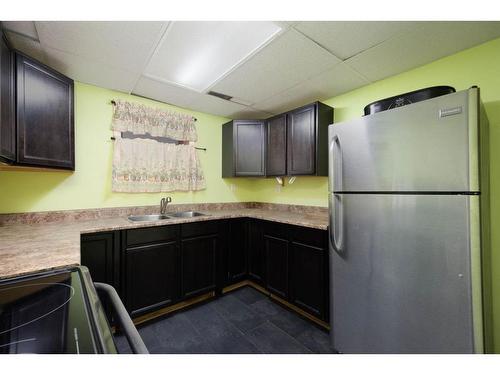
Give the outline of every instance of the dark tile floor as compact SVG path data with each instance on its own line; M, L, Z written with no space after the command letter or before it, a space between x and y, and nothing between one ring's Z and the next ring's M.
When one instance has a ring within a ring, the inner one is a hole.
M150 353L164 354L201 353L233 354L256 353L282 354L289 353L331 353L328 333L271 300L263 294L250 287L244 287L209 302L138 327L139 331ZM122 335L115 337L120 353L131 353L126 340Z

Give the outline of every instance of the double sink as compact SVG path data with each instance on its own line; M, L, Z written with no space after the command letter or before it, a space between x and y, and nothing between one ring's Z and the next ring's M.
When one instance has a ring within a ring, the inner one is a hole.
M165 214L147 215L132 215L127 218L131 221L137 222L146 221L155 221L166 220L174 218L188 218L202 216L206 216L208 215L199 212L193 211L183 211L179 212L174 212Z

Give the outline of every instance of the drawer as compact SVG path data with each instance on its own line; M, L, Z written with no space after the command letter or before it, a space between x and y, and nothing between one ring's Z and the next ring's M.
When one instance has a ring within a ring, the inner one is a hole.
M181 238L195 237L205 235L216 234L219 230L219 225L220 221L214 220L207 221L197 222L193 223L181 224Z
M162 226L143 228L134 229L126 230L126 246L135 246L159 242L165 242L174 241L178 239L179 235L179 225L165 225L167 226Z
M322 248L327 248L327 230L317 229L292 225L294 226L290 226L290 240L294 242L300 243L311 246Z
M288 239L289 233L289 225L287 224L269 221L265 221L263 225L264 229L263 228L264 235L267 235L284 239Z

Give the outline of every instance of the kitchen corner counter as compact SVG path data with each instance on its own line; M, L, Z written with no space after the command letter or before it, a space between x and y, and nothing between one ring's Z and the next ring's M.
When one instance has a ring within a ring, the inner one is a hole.
M176 218L155 222L132 222L127 219L129 213L123 216L90 218L80 213L78 216L84 219L67 221L17 222L9 220L0 225L0 278L7 278L36 272L80 264L80 234L89 233L186 223L235 218L246 217L302 226L324 230L328 228L328 217L326 209L320 208L307 209L308 206L289 206L294 208L286 211L281 207L286 205L258 204L245 204L242 208L229 204L229 209L224 209L224 203L220 209L213 209L206 205L197 210L208 215L191 218Z

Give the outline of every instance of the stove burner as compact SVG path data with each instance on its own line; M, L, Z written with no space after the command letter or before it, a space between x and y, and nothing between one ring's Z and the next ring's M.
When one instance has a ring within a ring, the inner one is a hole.
M8 288L0 288L0 307L4 300L2 294L8 295L4 292L10 291L17 290L25 288L31 288L35 287L35 291L37 291L39 286L46 286L51 287L58 286L62 286L69 289L70 291L68 298L64 302L57 306L53 308L49 311L35 318L23 323L2 331L0 331L0 335L20 328L30 324L44 318L58 310L67 304L71 300L75 293L74 287L63 283L31 283L29 284L21 285ZM28 292L27 295L33 294L33 292ZM12 345L12 343L1 346Z

